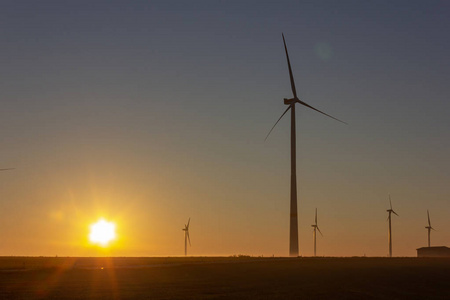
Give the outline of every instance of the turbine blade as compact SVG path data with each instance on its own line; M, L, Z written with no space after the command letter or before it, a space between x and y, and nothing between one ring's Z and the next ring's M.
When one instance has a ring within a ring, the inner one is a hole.
M391 196L389 194L390 206L391 211L392 209Z
M334 117L319 110L304 102L300 100L297 100L296 102L301 104L320 113L333 119L340 122L345 124L347 125L349 124L345 122Z
M187 224L187 228L189 228L190 221L190 217Z
M392 210L392 214L393 213L398 216L399 216L396 212Z
M429 217L429 212L427 209L428 220L428 224L431 228L430 215Z
M280 117L271 129L267 135L264 141L266 141L270 134L278 123L287 112L291 107L291 105L289 105L289 106Z
M13 170L16 168L2 168L4 169L0 169L0 171Z
M187 236L189 243L190 247L191 245L189 233L187 230L186 234L187 232Z
M287 47L285 41L284 34L282 34L285 51L288 65L290 78L291 87L293 94L294 98L298 98L297 97L296 91L295 84L292 71L290 62Z
M315 225L317 225L317 209L316 207L315 218Z
M319 232L323 238L323 235L319 228L320 227L316 227Z

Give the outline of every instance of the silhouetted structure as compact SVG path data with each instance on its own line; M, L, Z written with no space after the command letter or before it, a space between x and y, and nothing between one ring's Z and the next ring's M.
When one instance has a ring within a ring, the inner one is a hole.
M316 230L320 232L319 233L323 236L323 235L320 230L318 226L317 219L317 209L316 207L315 218L315 223L314 225L310 225L314 228L313 231L314 247L314 256L316 256Z
M187 242L189 239L189 243L190 247L191 245L189 234L189 231L190 217L187 224L187 226L185 223L185 228L181 229L185 232L185 256L187 256Z
M294 97L290 99L284 98L284 104L289 106L287 108L271 129L266 137L267 138L278 123L287 112L291 108L291 172L290 195L290 239L289 252L291 257L295 257L299 255L298 236L298 226L297 203L296 159L296 133L295 110L295 104L298 103L345 124L348 124L327 114L319 110L300 100L297 95L295 84L284 36L282 33L283 40L287 61L289 72L291 87Z
M428 230L428 247L431 247L431 230L435 230L431 225L429 212L427 209L428 221L428 226L424 227Z
M389 194L390 205L390 209L387 210L387 211L389 214L388 218L389 224L388 238L389 240L389 257L392 257L392 239L391 222L391 213L393 213L398 216L398 214L394 211L393 211L392 207L391 198Z
M417 257L450 257L450 248L449 248L445 246L436 246L434 247L426 247L418 248L417 251Z

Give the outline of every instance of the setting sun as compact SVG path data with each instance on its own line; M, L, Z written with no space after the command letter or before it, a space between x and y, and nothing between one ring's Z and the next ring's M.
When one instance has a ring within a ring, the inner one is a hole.
M101 245L103 247L108 245L108 243L116 238L115 228L115 224L111 222L109 222L103 219L100 219L100 220L90 226L90 230L89 239L92 243Z

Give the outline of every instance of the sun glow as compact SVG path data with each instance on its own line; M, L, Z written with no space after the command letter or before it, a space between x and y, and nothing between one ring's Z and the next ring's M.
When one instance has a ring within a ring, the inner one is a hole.
M106 221L107 220L101 219L100 220L90 226L90 230L89 239L91 243L98 244L103 247L107 246L110 242L116 238L115 227L116 227L114 223Z

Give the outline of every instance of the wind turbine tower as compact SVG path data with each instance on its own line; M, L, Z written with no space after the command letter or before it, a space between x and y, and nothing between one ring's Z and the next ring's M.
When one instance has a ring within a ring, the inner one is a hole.
M284 98L284 104L289 106L287 108L271 129L265 139L265 141L278 123L289 110L291 110L291 170L290 193L290 234L289 253L291 257L297 257L299 254L298 231L297 198L296 162L296 129L295 106L298 103L309 108L329 117L345 124L348 124L311 106L298 98L287 48L285 41L284 35L282 34L285 52L288 66L291 86L291 89L293 93L293 98L289 99Z
M314 225L310 225L314 228L313 231L314 247L314 256L316 256L316 230L320 232L319 233L323 236L323 235L320 230L318 226L317 219L317 209L316 207L315 218L315 223Z
M430 235L431 237L431 230L435 230L431 225L429 212L427 209L428 221L428 226L424 227L427 228L428 232L428 247L431 247L431 242L430 242L431 240Z
M186 226L186 223L185 226L182 230L184 231L185 235L185 256L187 256L187 243L189 240L189 246L191 246L191 244L189 235L189 231L190 217Z
M388 214L389 228L388 236L389 242L389 257L392 257L392 239L391 222L391 213L393 213L398 216L399 216L392 208L391 198L389 194L390 205L390 209L387 210Z

